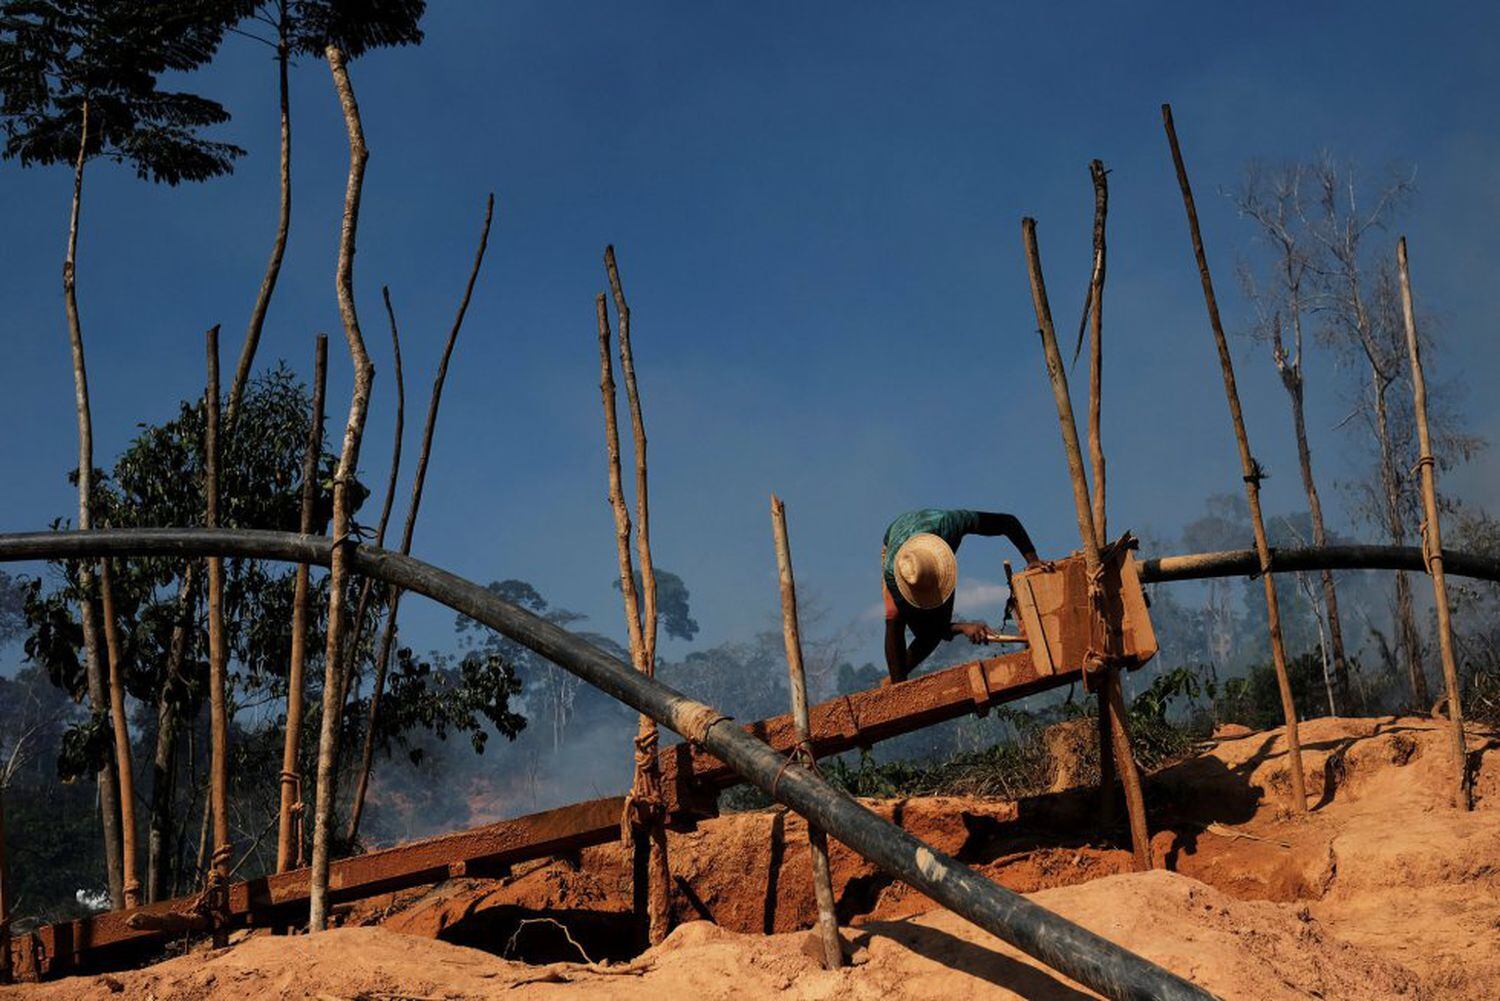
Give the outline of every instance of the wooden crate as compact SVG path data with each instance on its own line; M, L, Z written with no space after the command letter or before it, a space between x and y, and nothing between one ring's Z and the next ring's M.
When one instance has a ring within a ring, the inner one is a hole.
M1090 623L1086 563L1081 553L1054 562L1052 569L1031 568L1013 575L1012 584L1018 619L1037 672L1044 675L1082 669L1090 643ZM1107 561L1105 570L1106 614L1121 621L1120 665L1129 669L1139 668L1156 654L1158 646L1131 551L1119 547Z

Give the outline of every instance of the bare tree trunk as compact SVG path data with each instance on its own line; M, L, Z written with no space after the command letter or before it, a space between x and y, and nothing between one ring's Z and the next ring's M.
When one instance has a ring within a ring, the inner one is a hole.
M300 856L300 818L304 812L300 763L307 637L311 612L309 592L311 568L305 563L298 565L295 577L290 658L287 687L286 724L281 772L276 872L286 872ZM327 336L319 333L316 339L313 396L302 468L299 531L306 536L314 533L318 487L318 465L322 450L327 363Z
M788 667L792 713L797 733L797 753L806 767L816 768L816 760L812 748L794 577L790 554L784 504L773 494L771 500L773 531L779 574L784 636ZM807 825L815 896L818 910L818 927L826 969L837 969L843 966L843 953L835 910L835 899L832 887L826 833L809 821Z
M398 328L387 286L382 286L382 295L389 322L393 351L397 402L394 426L392 456L386 489L376 531L375 546L383 547L399 476L404 432L404 378ZM342 703L347 706L364 637L364 629L374 582L373 578L367 578L363 582L352 623L352 636L346 650L341 697ZM351 823L348 840L352 841L358 824Z
M1111 715L1110 726L1115 762L1124 788L1135 864L1140 871L1153 868L1142 788L1129 737L1128 723L1118 678L1111 659L1118 647L1116 629L1105 612L1100 549L1064 364L1058 345L1046 292L1033 219L1022 219L1022 231L1033 301L1071 479L1078 527L1090 584L1091 626L1097 632L1090 645L1094 651L1101 651L1098 663L1084 665L1086 670L1102 674L1101 713Z
M1426 389L1415 322L1405 236L1398 240L1397 250L1403 312L1414 394L1414 409L1420 448L1419 460L1425 517L1422 534L1423 550L1434 590L1439 646L1446 688L1446 700L1451 730L1454 777L1453 804L1465 810L1473 809L1472 788L1465 747L1464 724L1450 617L1451 612L1444 571L1439 507L1436 492L1436 467L1428 424Z
M362 184L368 154L358 107L347 70L345 53L331 45L325 50L348 131L350 162L340 240L336 284L339 306L354 371L354 388L334 485L332 536L336 543L330 563L325 675L319 749L310 892L310 931L324 931L328 912L328 877L335 794L335 768L342 711L341 665L347 576L347 539L351 524L349 485L354 478L374 373L358 322L353 289L353 268Z
M173 627L163 679L156 706L158 723L153 765L152 797L148 839L147 900L153 903L168 896L169 871L175 867L172 849L172 834L176 779L176 750L179 737L180 707L177 700L182 686L182 666L186 656L197 598L197 566L190 562L184 569L178 595L177 619Z
M1283 372L1282 379L1290 398L1302 482L1308 502L1313 544L1321 549L1327 545L1327 535L1319 496L1313 472L1305 419L1304 388L1299 364L1294 372L1289 368ZM1347 711L1350 705L1349 672L1344 648L1336 588L1332 570L1324 569L1321 573L1322 597L1328 625L1328 638L1333 670L1333 692L1337 706ZM1340 709L1332 708L1335 716Z
M99 585L108 665L110 707L120 802L122 839L122 885L124 906L130 909L141 905L141 886L137 876L136 864L137 860L132 758L126 709L121 646L113 594L110 560L100 561Z
M229 746L227 656L223 616L224 580L222 557L209 557L207 566L208 592L209 677L211 757L210 774L210 800L213 823L214 846L208 882L210 913L227 905L227 894L233 848L228 805L229 767ZM218 325L207 333L208 384L205 399L206 425L205 465L205 527L218 528L219 459L220 455L219 417L220 399ZM225 932L215 921L215 945L222 945Z
M1232 361L1221 321L1189 181L1175 130L1169 105L1162 105L1163 120L1182 195L1211 327L1217 350L1242 470L1264 587L1268 629L1286 726L1292 813L1305 814L1307 806L1297 715L1288 677L1277 595L1270 570L1270 553L1259 496L1260 481L1264 473L1251 453L1242 415Z
M92 528L93 449L90 403L81 325L76 294L76 261L83 178L89 140L89 106L86 100L82 107L79 149L75 168L66 257L63 269L63 286L70 341L79 442L77 475L79 506L77 527L81 530ZM106 870L112 907L117 909L125 905L122 865L123 848L117 773L114 761L108 758L97 774ZM81 597L79 613L85 651L85 665L89 701L93 714L104 715L110 710L108 692L99 646L98 625L93 600L94 586L93 573L85 562L78 566L78 583Z
M423 436L412 487L412 494L403 529L400 552L409 556L413 542L415 525L423 494L439 407L450 361L472 294L485 253L492 220L494 199L492 193L487 199L485 215L475 257L455 319L445 344L434 379L423 431ZM373 766L374 741L387 671L397 632L397 618L402 591L398 588L392 590L387 605L386 619L375 657L375 676L359 773L348 826L348 840L352 841L357 835Z
M230 428L234 426L261 336L270 301L276 285L287 244L291 214L291 131L288 76L290 49L286 3L282 1L279 13L277 50L280 114L280 140L279 207L278 226L267 268L259 289L228 397L226 423Z
M647 459L647 439L634 369L630 332L630 311L623 291L613 247L606 246L604 262L618 316L620 356L631 420L635 455L637 516L636 541L642 580L642 642L637 670L654 678L658 624L657 586L650 546ZM652 945L659 944L670 930L670 876L658 750L659 733L655 720L644 714L640 715L635 743L635 768L629 804L640 803L635 813L638 822L636 837L649 842L648 888L649 940Z

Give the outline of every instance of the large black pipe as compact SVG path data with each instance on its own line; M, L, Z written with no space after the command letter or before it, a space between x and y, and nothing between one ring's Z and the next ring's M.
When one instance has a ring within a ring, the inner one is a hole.
M1346 569L1427 571L1421 548L1366 545L1337 545L1324 547L1276 548L1271 549L1271 569L1273 573ZM1256 574L1261 569L1254 549L1232 551L1189 554L1144 559L1138 567L1142 582L1163 582ZM1447 573L1500 583L1500 559L1444 549L1443 568Z
M1211 999L1203 989L993 882L874 814L809 770L794 764L732 722L710 722L718 714L668 687L642 675L569 632L495 596L485 588L416 559L373 547L353 544L350 562L354 571L427 596L502 633L682 735L691 736L745 778L892 875L1050 967L1108 997L1119 999ZM122 529L106 531L0 534L0 562L138 556L192 558L215 555L328 565L332 545L329 539L280 532L192 529Z

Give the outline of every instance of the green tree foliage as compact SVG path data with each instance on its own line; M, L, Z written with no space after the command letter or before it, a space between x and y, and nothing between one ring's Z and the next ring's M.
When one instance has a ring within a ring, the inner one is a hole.
M242 150L230 144L203 139L199 130L225 122L229 115L219 103L187 92L161 90L157 82L164 73L191 71L211 59L228 28L241 15L244 5L234 0L9 0L0 4L0 113L4 117L6 140L4 155L29 165L74 164L79 157L87 109L86 161L100 157L129 166L143 179L172 184L209 179L229 172Z

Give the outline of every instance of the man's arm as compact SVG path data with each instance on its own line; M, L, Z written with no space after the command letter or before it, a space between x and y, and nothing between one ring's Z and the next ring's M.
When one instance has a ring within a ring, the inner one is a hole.
M976 524L971 533L983 536L1003 536L1013 544L1030 566L1040 562L1033 544L1028 534L1020 522L1015 516L1003 513L976 512Z

